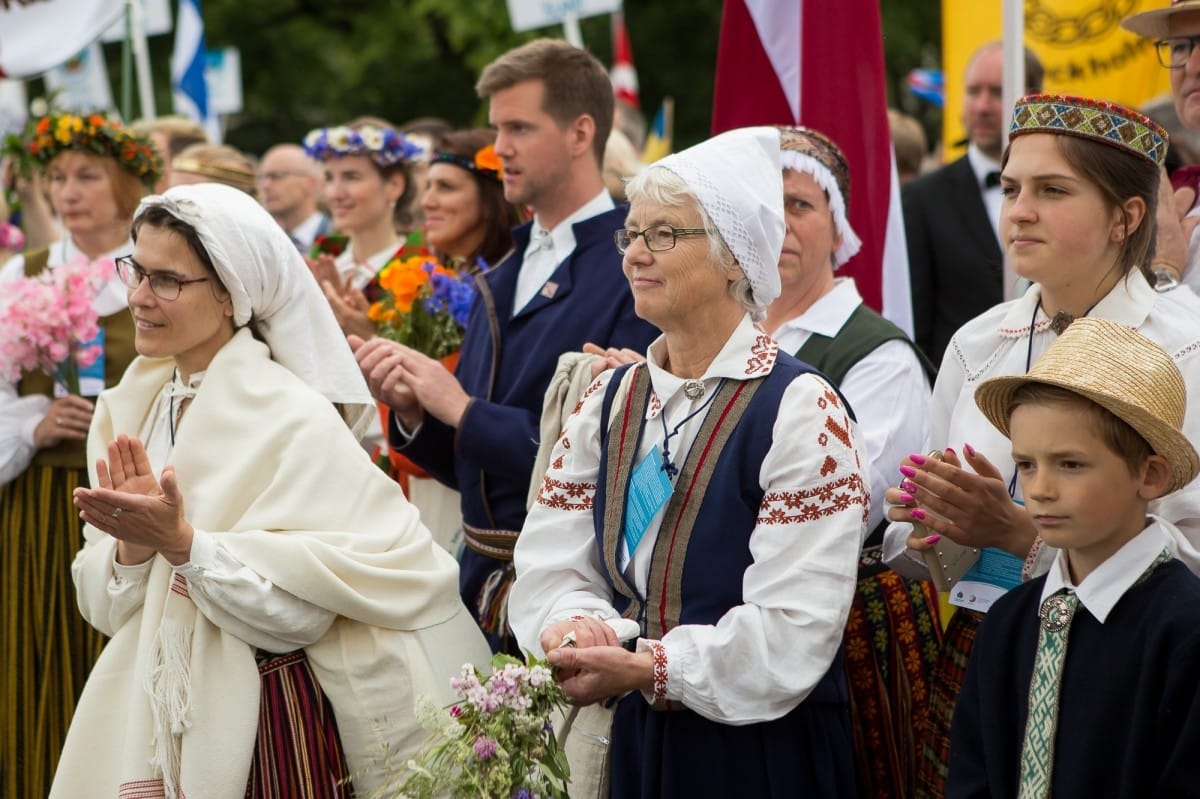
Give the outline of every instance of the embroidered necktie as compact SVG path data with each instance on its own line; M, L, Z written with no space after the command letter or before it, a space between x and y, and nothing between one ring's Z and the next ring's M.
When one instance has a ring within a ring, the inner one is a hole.
M1079 600L1075 594L1056 593L1045 600L1039 611L1040 629L1029 694L1029 709L1021 755L1021 771L1019 799L1044 799L1049 796L1050 780L1053 764L1053 748L1058 717L1060 687L1070 625Z
M1054 746L1059 710L1060 691L1070 626L1079 603L1076 594L1059 592L1047 598L1039 608L1040 629L1029 693L1028 714L1020 762L1019 799L1045 799L1049 796L1054 762ZM1164 549L1133 585L1138 586L1147 579L1157 566L1170 560L1172 555Z

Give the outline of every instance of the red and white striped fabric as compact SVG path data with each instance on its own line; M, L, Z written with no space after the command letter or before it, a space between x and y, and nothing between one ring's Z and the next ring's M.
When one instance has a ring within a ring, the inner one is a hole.
M850 222L864 243L861 250L838 271L854 277L864 301L911 335L912 316L907 257L897 180L886 114L886 93L879 0L725 0L716 71L712 133L758 124L801 124L818 130L832 137L845 152L851 171Z
M640 107L638 80L634 64L630 42L622 13L611 14L613 47L613 59L610 76L615 96L636 108Z

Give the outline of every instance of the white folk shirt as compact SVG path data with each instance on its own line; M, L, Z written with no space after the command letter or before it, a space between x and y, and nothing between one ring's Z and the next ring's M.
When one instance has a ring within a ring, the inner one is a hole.
M34 443L34 430L44 417L51 402L51 398L41 395L21 397L16 384L0 380L0 485L10 482L26 470L37 452ZM106 316L127 308L127 289L122 281L114 275L99 291L93 303L93 308L99 316ZM49 246L48 268L53 268L71 261L83 255L68 237ZM0 270L0 306L4 304L5 286L24 277L25 260L22 254L8 259ZM114 258L132 253L133 241L129 240L99 257Z
M822 433L831 412L845 416L844 408L828 411L826 382L808 373L791 382L780 401L771 448L760 467L759 485L766 495L749 545L754 561L743 577L743 603L727 612L716 625L680 625L661 639L667 656L666 699L681 702L707 718L724 723L752 723L781 717L799 704L828 671L840 643L855 588L858 558L869 499L863 489L856 500L815 520L765 523L761 520L784 506L784 493L813 490L861 472L857 430L852 423L849 447ZM599 474L601 407L611 369L594 381L554 449L544 486L566 486L544 489L529 513L513 555L517 578L509 597L509 620L522 647L541 655L540 634L549 624L581 614L618 626L611 590L604 577L593 529L593 501ZM703 403L723 378L742 380L768 373L775 364L776 346L745 316L703 377L705 397L690 401L681 390L685 381L660 368L667 354L664 337L649 347L647 365L653 385L637 460L663 442L662 414L672 428ZM664 511L659 510L625 571L640 591L646 589L650 557ZM671 438L670 456L681 465L703 421L700 413ZM565 492L570 501L560 502L545 492Z
M529 243L526 248L517 280L512 313L516 314L536 296L560 264L572 254L577 244L572 225L613 209L615 205L606 188L549 231L545 229L535 215Z
M870 514L866 531L868 536L885 517L884 492L898 482L896 467L910 454L920 452L928 434L928 419L931 390L922 365L909 344L898 339L884 343L864 357L846 373L839 387L855 413L861 435L859 441L868 454L871 498ZM783 351L795 355L813 334L834 338L862 302L853 279L838 278L832 291L821 297L802 314L782 324L773 335Z
M1040 288L1035 284L1024 297L995 307L964 325L954 336L946 352L934 389L931 407L929 449L953 448L960 451L966 443L989 460L1007 482L1014 473L1010 442L982 415L973 398L978 385L991 377L1026 374L1028 363L1034 363L1058 336L1050 328L1048 318L1039 308L1031 337L1030 324L1040 300ZM1134 271L1096 304L1089 315L1128 325L1165 349L1181 371L1189 397L1200 397L1200 301L1189 291L1154 292L1139 271ZM1200 572L1200 481L1194 480L1187 486L1150 504L1151 511L1175 525L1181 533L1176 541L1178 555L1193 571ZM884 557L889 566L907 577L922 578L929 576L922 560L905 547L912 526L906 522L893 522L885 532ZM1189 401L1182 430L1191 442L1200 442L1200 404ZM1031 569L1032 577L1045 573L1057 550L1044 545Z

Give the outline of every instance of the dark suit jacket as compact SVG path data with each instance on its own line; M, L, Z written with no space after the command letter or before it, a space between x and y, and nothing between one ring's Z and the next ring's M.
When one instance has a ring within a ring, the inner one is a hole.
M613 239L613 231L624 225L628 207L622 206L575 224L576 249L555 270L545 290L513 316L512 311L517 280L531 232L530 222L514 230L514 251L482 277L488 291L474 299L455 376L471 400L457 431L428 415L415 438L405 447L393 415L388 422L392 444L446 485L460 490L463 522L476 528L520 531L526 515L525 504L539 441L539 425L544 397L561 353L578 350L587 342L644 352L660 331L635 315L633 299ZM475 613L478 595L491 574L506 569L507 563L467 549L461 557L460 586L464 600ZM495 317L488 313L487 298L494 303Z
M992 230L980 188L968 159L965 155L956 161L906 184L901 192L907 243L914 318L915 342L935 364L939 364L953 334L965 323L1003 300L1003 262L996 232Z

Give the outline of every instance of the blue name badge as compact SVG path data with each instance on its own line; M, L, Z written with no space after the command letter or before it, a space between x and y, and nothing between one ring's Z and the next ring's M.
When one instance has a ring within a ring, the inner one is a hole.
M1002 550L991 548L983 548L976 562L951 589L949 601L952 605L986 613L995 601L1005 593L1021 584L1022 578L1023 559Z
M673 487L663 467L662 452L656 444L634 469L627 496L623 539L626 546L627 556L631 559L651 522L670 498Z

